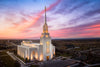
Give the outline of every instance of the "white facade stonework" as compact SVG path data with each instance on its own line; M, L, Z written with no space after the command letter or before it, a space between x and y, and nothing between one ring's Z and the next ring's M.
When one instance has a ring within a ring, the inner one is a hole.
M26 59L33 60L35 59L41 61L43 60L44 61L52 59L55 53L55 46L53 46L53 44L51 42L51 38L48 32L48 26L46 22L46 7L45 10L45 24L43 26L43 33L41 35L40 39L40 43L34 43L31 41L25 41L21 42L21 45L18 45L17 48L17 54L25 59L28 58Z

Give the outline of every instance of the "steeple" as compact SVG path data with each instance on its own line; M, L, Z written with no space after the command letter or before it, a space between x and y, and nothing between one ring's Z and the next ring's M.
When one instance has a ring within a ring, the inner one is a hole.
M48 33L48 28L46 18L46 5L45 7L45 24L43 26L43 33Z
M45 7L45 25L46 23L46 5Z

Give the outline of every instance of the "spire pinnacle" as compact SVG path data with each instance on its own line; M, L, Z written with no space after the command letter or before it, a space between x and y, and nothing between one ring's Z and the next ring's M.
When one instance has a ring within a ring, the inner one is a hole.
M46 23L46 5L45 7L45 25Z

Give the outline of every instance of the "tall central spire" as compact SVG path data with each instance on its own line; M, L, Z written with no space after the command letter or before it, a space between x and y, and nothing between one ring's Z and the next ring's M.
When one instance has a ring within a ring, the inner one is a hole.
M45 7L45 25L46 23L46 5Z
M46 5L45 8L45 24L43 26L43 31L44 33L48 33L48 27L46 21L47 23L46 16Z

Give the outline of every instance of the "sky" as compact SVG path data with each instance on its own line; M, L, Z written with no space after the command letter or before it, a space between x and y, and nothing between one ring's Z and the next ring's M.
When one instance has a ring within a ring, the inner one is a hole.
M43 30L43 26L45 18L44 15L45 11L44 10L46 5L47 11L47 22L49 30L50 35L53 39L57 39L59 38L63 39L76 38L99 38L100 36L100 0L0 0L0 39L39 39Z

